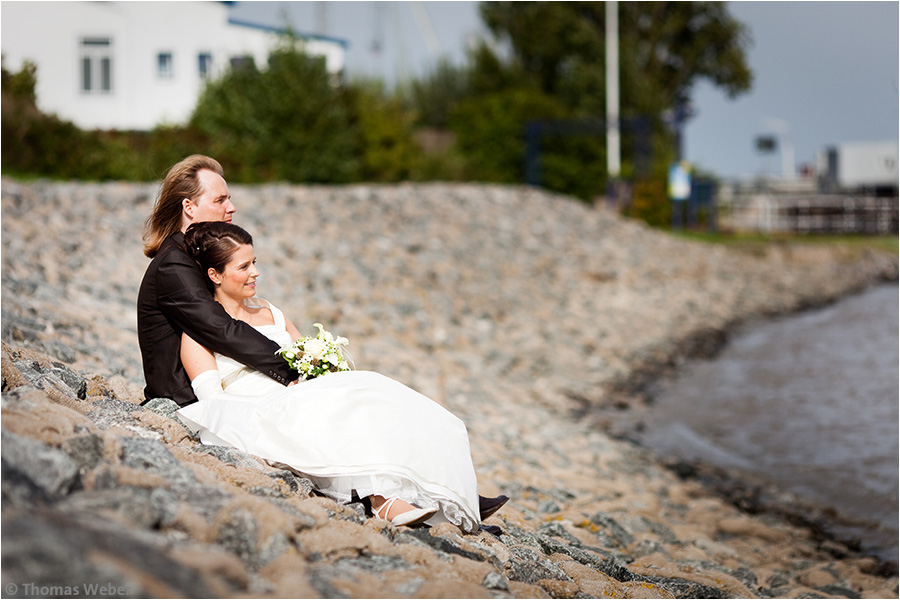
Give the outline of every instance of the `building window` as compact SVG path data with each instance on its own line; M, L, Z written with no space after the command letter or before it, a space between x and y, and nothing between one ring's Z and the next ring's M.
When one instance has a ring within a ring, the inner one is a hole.
M112 42L110 38L92 37L85 37L80 40L81 70L81 90L85 93L112 93Z
M171 52L160 52L157 56L157 67L158 77L162 79L170 79L174 77L173 60L173 56Z
M241 56L234 56L230 58L231 69L236 71L241 69L248 68L252 68L255 64L254 58L250 55L243 55Z
M212 74L212 55L209 53L198 53L198 70L200 78L205 80L210 78Z

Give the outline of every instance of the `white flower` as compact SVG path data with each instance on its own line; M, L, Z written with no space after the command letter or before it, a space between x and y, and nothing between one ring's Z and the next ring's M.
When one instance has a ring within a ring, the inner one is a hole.
M333 341L333 337L331 333L325 330L323 325L320 323L316 323L313 325L319 329L319 333L317 336L318 339L323 340L329 343Z
M317 338L312 338L305 343L304 352L314 358L322 358L328 349L328 346L325 341Z

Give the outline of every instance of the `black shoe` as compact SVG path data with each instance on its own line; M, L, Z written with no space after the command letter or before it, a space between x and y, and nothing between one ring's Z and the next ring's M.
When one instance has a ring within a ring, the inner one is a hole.
M509 498L504 495L500 495L494 498L486 498L479 495L479 502L480 516L482 521L486 519L495 513L504 505L508 502Z

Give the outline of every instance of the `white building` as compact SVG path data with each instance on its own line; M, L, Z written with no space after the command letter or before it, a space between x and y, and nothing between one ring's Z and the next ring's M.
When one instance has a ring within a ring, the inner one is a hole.
M206 82L233 64L251 57L263 69L270 49L278 42L278 31L229 19L231 2L193 1L163 2L127 1L59 2L3 1L0 5L1 44L6 68L16 73L27 59L37 65L37 104L43 112L54 113L84 129L148 130L159 124L183 124L189 117ZM337 74L343 70L346 42L338 39L297 33L306 52L324 56L328 71Z
M879 142L847 142L826 148L817 155L817 168L821 187L830 191L882 191L884 195L897 195L898 183L898 143L891 141Z

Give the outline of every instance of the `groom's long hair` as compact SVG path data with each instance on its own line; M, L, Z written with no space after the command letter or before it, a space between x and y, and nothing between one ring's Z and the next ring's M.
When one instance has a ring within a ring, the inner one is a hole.
M172 234L180 231L183 208L182 201L186 198L191 200L202 192L202 185L197 176L198 171L207 169L216 173L224 178L224 172L219 162L208 156L196 154L184 159L172 167L161 184L159 194L151 214L145 222L143 235L144 254L151 259L156 255L165 239Z

